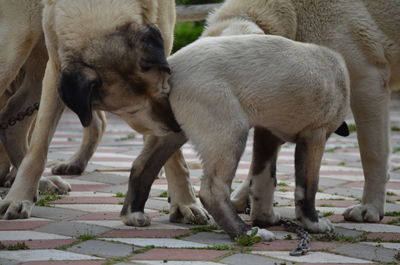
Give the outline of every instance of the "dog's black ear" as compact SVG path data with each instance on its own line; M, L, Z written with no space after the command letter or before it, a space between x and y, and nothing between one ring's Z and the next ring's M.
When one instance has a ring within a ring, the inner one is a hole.
M343 124L334 132L340 136L344 136L345 137L350 135L350 132L348 126L346 122L341 123Z
M164 48L164 41L161 33L159 29L156 25L152 24L148 24L140 28L136 35L138 39L137 40L138 47L139 49L138 54L140 54L140 59L139 64L143 72L146 72L153 68L157 68L161 70L170 74L171 72L165 53Z
M64 104L77 114L83 126L85 127L89 126L92 120L92 110L91 97L93 89L96 85L95 81L89 81L81 71L75 72L63 72L60 81L58 88L59 94Z

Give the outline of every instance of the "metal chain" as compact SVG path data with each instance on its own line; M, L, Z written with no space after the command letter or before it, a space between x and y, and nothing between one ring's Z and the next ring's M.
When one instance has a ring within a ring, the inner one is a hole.
M284 226L287 229L296 233L300 239L298 244L296 248L290 252L291 257L292 256L301 256L307 254L310 250L309 244L310 242L310 237L308 232L301 226L295 222L289 219L281 217L279 224ZM248 203L248 204L245 211L246 214L250 214L251 208L250 203Z
M292 256L301 256L307 254L310 250L309 246L310 240L309 233L301 226L295 222L291 220L285 218L281 218L280 220L280 224L284 226L285 228L295 232L299 237L300 239L298 244L296 248L290 252L291 257Z
M0 123L0 128L1 130L5 130L9 127L13 126L18 122L24 120L24 118L32 115L35 111L39 109L39 103L36 103L31 106L27 107L25 111L18 112L15 117L10 117L7 122Z

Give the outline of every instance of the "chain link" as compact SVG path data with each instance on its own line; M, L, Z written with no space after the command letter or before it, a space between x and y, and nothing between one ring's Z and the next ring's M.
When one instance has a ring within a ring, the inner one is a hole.
M280 223L282 225L287 229L293 231L298 235L300 239L298 244L296 248L290 252L291 257L292 256L301 256L307 254L310 250L309 246L310 240L309 233L301 226L295 222L291 220L285 218L281 218Z
M0 128L1 130L5 130L9 127L13 126L18 122L24 120L24 118L32 115L35 111L39 109L39 103L36 103L31 106L27 107L25 111L18 112L15 117L12 117L7 120L7 122L0 123Z

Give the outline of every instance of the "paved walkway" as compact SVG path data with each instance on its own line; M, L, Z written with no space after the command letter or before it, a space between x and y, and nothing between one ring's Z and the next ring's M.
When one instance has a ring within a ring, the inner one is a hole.
M328 142L321 170L320 190L317 195L317 205L321 215L335 222L336 235L312 240L312 252L302 257L292 257L287 254L297 243L295 234L284 231L281 227L271 227L279 239L271 243L259 243L251 247L239 247L229 240L228 236L215 228L168 223L167 184L165 178L158 179L153 186L146 210L153 217L151 227L134 228L123 225L119 218L123 196L126 191L129 172L111 171L115 168L128 168L142 148L142 138L116 118L110 117L107 132L83 176L71 176L63 177L73 186L69 196L46 198L33 211L33 218L26 220L0 221L0 264L49 265L68 264L72 265L129 264L211 265L224 264L246 265L269 264L380 264L400 264L400 99L395 99L392 108L392 177L387 189L387 215L380 224L362 224L345 222L341 215L345 207L356 204L362 193L363 178L355 133L346 139L334 135ZM293 167L294 145L286 144L280 153L278 165L278 186L275 194L278 210L283 216L294 217L293 192L294 188ZM80 145L81 127L73 114L69 112L64 115L51 146L46 174L50 173L50 168L55 162L67 159ZM242 182L248 172L251 156L251 138L234 180L235 186ZM199 161L188 143L183 149L188 162L195 164ZM191 169L192 182L198 192L201 173L200 169ZM110 173L96 172L95 169L111 169Z

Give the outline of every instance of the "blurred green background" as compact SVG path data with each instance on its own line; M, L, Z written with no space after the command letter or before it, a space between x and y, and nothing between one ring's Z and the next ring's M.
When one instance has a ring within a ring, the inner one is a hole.
M177 22L175 29L175 36L173 52L174 52L194 41L200 36L203 30L204 26L204 21L199 22ZM223 0L176 0L176 5L190 5L201 4L218 3L223 2Z

